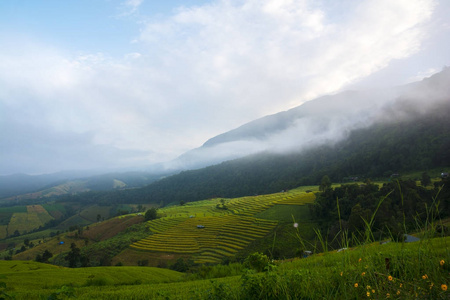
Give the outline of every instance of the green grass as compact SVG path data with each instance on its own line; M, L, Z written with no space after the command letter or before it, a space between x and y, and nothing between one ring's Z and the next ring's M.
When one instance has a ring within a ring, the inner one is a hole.
M256 218L271 220L287 221L292 222L292 217L293 215L296 221L305 221L310 220L310 215L309 208L305 205L300 206L298 205L276 205L264 211L255 215Z
M16 296L16 299L36 299L38 295L48 295L62 286L73 286L77 288L88 286L95 290L95 286L108 286L123 285L152 284L178 281L182 278L183 274L175 271L165 269L146 267L103 267L71 269L33 262L21 261L0 261L0 281L5 282L9 293Z
M268 264L269 272L257 273L242 270L241 275L234 276L243 269L221 267L220 278L212 280L197 280L201 278L212 278L208 274L187 276L170 270L145 267L105 267L69 269L29 262L8 261L0 262L0 280L7 285L5 292L19 299L46 298L53 293L66 291L73 286L73 295L81 299L326 299L450 299L450 293L447 289L450 284L450 237L438 236L434 229L438 225L442 225L442 221L429 219L427 228L418 228L417 234L422 240L412 243L382 243L371 240L370 224L366 222L368 239L353 248L342 251L327 251L302 259L280 260ZM317 246L321 242L319 233L311 237L315 224L308 219L308 206L295 204L279 204L289 201L300 202L306 199L298 192L228 199L227 205L236 207L225 212L214 208L220 199L214 199L195 205L183 207L182 217L171 207L173 218L168 217L148 222L147 227L155 233L133 245L139 245L149 253L163 256L167 253L178 252L193 256L200 263L215 263L228 256L249 254L251 250L262 246L273 251L285 248L317 251ZM184 214L192 214L208 211L218 215L188 218ZM299 224L298 229L293 226L292 215ZM105 251L110 248L107 240L99 246L105 246ZM253 218L246 214L254 211L258 211ZM196 229L197 224L205 225L204 229Z
M6 283L7 288L6 292L18 299L35 299L42 295L46 297L64 286L74 286L73 292L77 299L387 299L448 299L450 292L444 290L444 285L449 286L450 236L449 237L427 238L415 243L371 243L336 253L336 251L314 255L309 258L275 262L275 267L269 272L260 273L244 272L239 276L233 276L210 280L197 280L196 276L188 277L170 270L146 267L107 267L70 269L31 262L7 261L0 262L0 280ZM388 266L385 259L389 260Z

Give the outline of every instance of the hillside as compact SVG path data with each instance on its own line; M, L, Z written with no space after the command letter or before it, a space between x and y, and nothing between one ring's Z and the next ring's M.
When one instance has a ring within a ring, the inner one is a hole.
M266 152L227 162L197 170L186 171L160 180L140 189L120 193L121 199L132 199L139 202L165 204L199 200L215 197L235 197L258 194L271 193L303 185L311 185L318 184L323 176L327 175L335 182L349 181L351 177L388 179L394 173L400 174L413 171L438 169L434 177L450 168L450 130L450 100L425 113L410 114L408 118L391 118L390 122L377 123L369 127L348 132L348 137L340 142L310 148L301 152L294 152L274 154ZM403 111L400 103L396 112ZM388 118L387 112L384 116Z
M320 298L326 297L339 298L343 293L350 298L376 294L383 298L395 294L400 300L420 296L436 299L446 299L448 280L448 237L445 237L449 220L441 219L447 214L450 197L446 179L431 178L436 184L419 185L413 180L327 186L321 194L317 192L318 186L304 187L272 194L234 198L218 198L164 207L157 210L157 218L145 222L142 213L117 217L62 233L54 237L30 241L35 246L23 246L24 250L11 257L16 260L47 260L56 265L76 267L71 269L20 261L0 262L0 275L7 287L4 291L22 300L55 293L74 295L82 299L108 298L113 299L133 298L137 299L174 297L178 299L204 298L237 299L252 299L253 289L257 287L261 296L254 299L269 299L273 293L293 298L308 295ZM420 238L420 242L408 244L397 238L405 231ZM39 284L36 277L45 278L47 285ZM306 255L310 250L313 255L305 259L294 258ZM163 268L186 272L184 276ZM401 224L399 233L394 230L397 223ZM435 207L431 213L427 207ZM344 248L348 251L334 251ZM320 289L322 285L331 288Z
M90 191L103 191L141 187L157 180L168 173L164 172L155 173L143 172L134 172L110 173L97 175L87 176L88 172L65 172L43 175L33 175L19 174L0 176L0 198L1 202L7 204L13 202L19 202L23 200L45 198L62 195L80 193Z
M371 125L382 122L403 119L408 116L428 112L434 109L437 105L444 104L448 105L450 92L450 67L446 67L442 71L420 81L402 86L388 88L353 91L346 91L333 95L328 95L312 100L286 111L263 117L245 124L237 128L211 138L200 147L187 152L174 161L167 164L168 168L194 169L261 152L278 153L295 152L315 146L320 146L341 141L348 136L348 132L365 128Z

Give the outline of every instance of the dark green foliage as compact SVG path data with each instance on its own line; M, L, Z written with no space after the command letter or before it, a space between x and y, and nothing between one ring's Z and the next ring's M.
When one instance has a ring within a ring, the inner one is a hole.
M40 254L36 255L35 261L45 263L47 263L50 258L54 256L53 255L50 251L46 250L45 250L43 254L41 256Z
M64 255L64 261L65 259L68 263L69 268L85 267L89 266L89 258L86 256L81 254L81 251L74 243L71 244L71 249L65 257Z
M5 282L0 282L0 300L5 299L14 299L16 298L12 296L7 293L6 294L7 286Z
M62 287L50 295L47 299L50 300L65 299L70 298L74 298L75 296L75 291L73 287L71 286L62 286Z
M187 272L193 264L193 261L182 258L178 258L176 262L172 265L170 267L172 270L180 272Z
M257 252L250 254L245 260L244 263L244 267L251 269L257 272L261 272L267 269L269 265L269 258L265 255L261 253Z
M144 259L142 260L138 260L137 262L138 266L148 266L149 262L149 261L148 259Z
M87 246L82 248L81 253L83 257L89 257L89 266L107 266L111 265L111 261L113 257L117 255L124 250L129 247L129 245L143 238L148 236L150 233L144 223L136 224L131 226L124 231L109 239L95 243L93 243Z
M157 218L157 209L153 207L149 209L148 209L145 214L145 219L146 221L153 220Z
M322 192L326 191L327 189L331 188L331 182L330 178L326 175L325 174L322 178L321 182L319 186L319 190Z
M225 210L229 209L228 208L225 203L226 203L225 199L220 199L220 204L217 204L216 207L218 209Z
M421 178L421 185L423 186L427 186L431 184L432 183L431 180L430 176L426 173L428 172L423 172Z
M445 185L438 185L433 191L417 185L413 180L399 180L386 183L380 188L376 185L369 182L363 185L353 184L346 184L326 191L318 195L312 210L315 217L320 223L323 230L327 230L331 239L341 232L346 231L357 239L362 238L368 223L375 212L372 231L376 237L392 237L397 238L402 236L406 230L412 230L416 229L417 224L421 224L429 218L429 208L434 209L433 199L439 196L439 217L446 217L450 214L447 209L449 200L447 196L448 191Z
M75 243L72 243L70 252L65 256L65 261L66 259L69 263L69 267L74 268L76 267L78 262L79 262L81 257L80 250L78 247L76 247Z

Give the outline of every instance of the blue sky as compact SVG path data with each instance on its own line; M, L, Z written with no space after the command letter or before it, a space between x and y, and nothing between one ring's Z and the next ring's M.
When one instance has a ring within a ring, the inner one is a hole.
M181 7L200 5L208 2L199 0L175 1L131 1L109 0L83 0L71 1L49 0L41 1L37 0L11 1L0 1L0 8L1 16L0 23L4 33L21 36L25 38L38 39L42 41L62 48L68 51L79 51L88 53L105 52L111 55L120 55L132 51L137 46L132 43L133 38L138 37L142 22L165 18Z
M403 84L429 76L449 64L450 32L450 2L443 0L341 0L213 0L205 1L99 0L62 1L58 0L2 0L0 7L0 174L22 172L36 174L68 169L140 167L172 159L188 150L201 146L207 139L260 117L288 109L320 96L345 90Z

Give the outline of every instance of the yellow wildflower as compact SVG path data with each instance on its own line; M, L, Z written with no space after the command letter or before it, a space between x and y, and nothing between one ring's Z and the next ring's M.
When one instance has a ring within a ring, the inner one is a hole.
M393 279L393 277L389 275L388 278L389 281L392 281Z
M372 289L372 293L375 293L375 291L376 290Z
M398 295L400 295L400 291L398 289L396 293Z
M390 298L390 294L388 292L386 295L386 298Z
M365 288L369 290L370 288L371 290L371 286L369 285Z
M360 275L362 276L365 276L366 272L364 272Z
M367 297L370 297L370 292L368 292L366 293Z
M356 289L358 287L358 283L355 283L354 286Z
M440 264L442 267L445 263L445 261L443 260L442 261L441 259Z
M362 262L360 261L363 259L359 258L358 262Z
M425 279L423 280L427 279L428 279L428 278L427 274L426 274L422 276L422 279Z
M448 288L446 284L442 284L441 287L441 288L443 291L447 291L447 287Z
M341 271L340 276L343 276L343 272L342 273Z
M401 282L399 286L401 289L403 285L402 284Z

